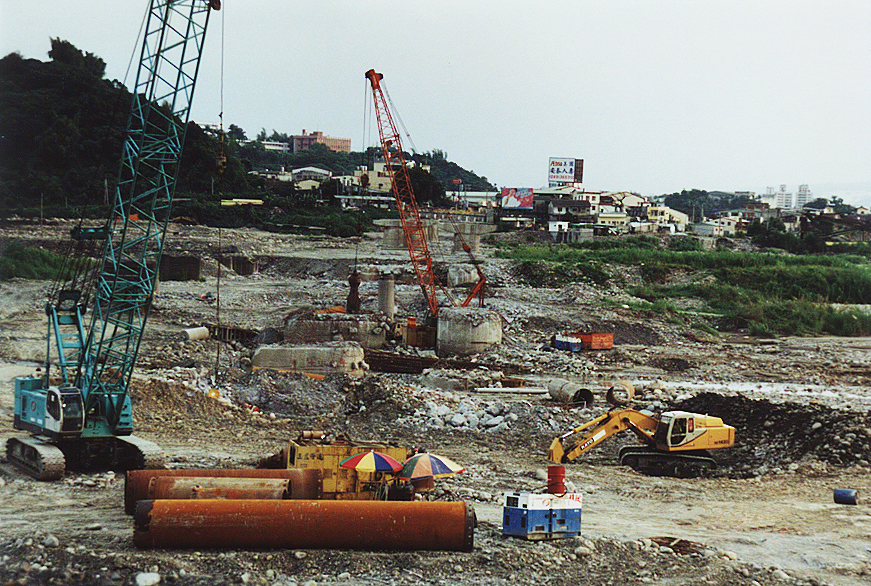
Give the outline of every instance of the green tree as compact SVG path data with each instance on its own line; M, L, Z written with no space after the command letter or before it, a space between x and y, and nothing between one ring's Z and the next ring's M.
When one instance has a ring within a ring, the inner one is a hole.
M831 204L833 208L834 213L844 215L849 215L857 212L855 207L845 203L842 198L837 196L833 196L831 200Z
M408 168L409 178L416 200L419 205L431 205L435 207L443 207L451 204L446 195L444 187L440 181L432 174L424 170L418 166L413 166Z
M820 210L824 210L829 204L828 200L824 198L817 198L812 201L807 203L804 207L806 208Z
M53 38L51 41L51 49L48 54L52 60L80 70L100 79L103 78L105 71L105 62L100 58L90 53L84 53L78 49L69 42L58 38Z
M227 137L232 140L239 142L243 142L248 141L244 130L234 124L230 124L227 133Z

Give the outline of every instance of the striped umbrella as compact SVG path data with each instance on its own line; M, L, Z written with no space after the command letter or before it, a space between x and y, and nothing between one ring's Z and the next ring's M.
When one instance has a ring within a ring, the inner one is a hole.
M361 472L389 472L394 473L402 469L403 465L393 458L385 454L372 450L372 451L355 454L341 461L340 466L344 468L351 469Z
M448 458L429 453L420 453L411 457L405 462L399 475L400 478L408 480L415 480L429 478L444 477L463 472L465 468L457 464Z

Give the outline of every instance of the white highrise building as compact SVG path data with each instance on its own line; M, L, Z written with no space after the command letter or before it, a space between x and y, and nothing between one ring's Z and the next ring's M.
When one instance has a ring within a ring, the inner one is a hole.
M768 187L769 195L773 195L775 200L774 207L786 210L793 209L793 200L792 193L786 191L786 185L781 183L779 191L775 192L772 187Z
M799 186L798 192L796 197L795 206L798 210L802 210L806 204L812 201L812 193L809 189L807 184Z

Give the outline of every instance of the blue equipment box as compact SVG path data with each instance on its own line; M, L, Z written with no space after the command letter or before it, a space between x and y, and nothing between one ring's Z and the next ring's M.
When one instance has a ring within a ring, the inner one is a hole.
M505 493L504 497L502 533L531 540L555 539L579 536L581 529L581 494L575 494L560 496L524 492L522 493Z
M580 536L582 509L558 509L540 510L509 507L503 507L503 521L502 534L521 537L531 540L553 539Z

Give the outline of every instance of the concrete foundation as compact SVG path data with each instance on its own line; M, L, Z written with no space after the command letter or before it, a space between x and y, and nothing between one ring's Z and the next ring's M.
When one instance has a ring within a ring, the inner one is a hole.
M454 233L453 242L453 251L456 253L463 252L463 243L465 242L470 247L470 251L473 255L478 252L480 248L480 239L484 236L495 231L496 226L491 224L458 222L451 225L449 229Z
M387 318L391 321L395 316L395 283L394 279L390 274L379 279L378 284L378 307L380 312L384 313Z
M406 249L407 245L400 220L386 219L374 220L375 224L384 228L383 243L383 247L389 249ZM427 241L434 242L438 240L439 236L439 227L438 222L432 221L424 221L423 223L426 234Z
M497 312L476 308L442 308L439 314L437 336L437 354L441 357L452 355L464 356L479 353L494 345L500 344L502 340L502 322L501 317Z
M446 287L455 287L463 285L473 285L477 283L479 279L477 271L474 266L467 264L456 264L448 267Z
M283 334L285 343L294 345L327 342L354 341L366 348L380 348L386 341L389 325L383 320L378 320L376 315L369 316L342 314L305 314L289 319L285 325Z
M241 256L231 256L223 258L222 264L232 270L237 274L241 276L246 276L251 275L259 271L259 263L255 260Z
M355 342L327 342L317 345L295 346L262 346L257 349L252 359L252 366L317 374L346 373L353 376L363 376L368 367L364 360L364 351L362 346Z

